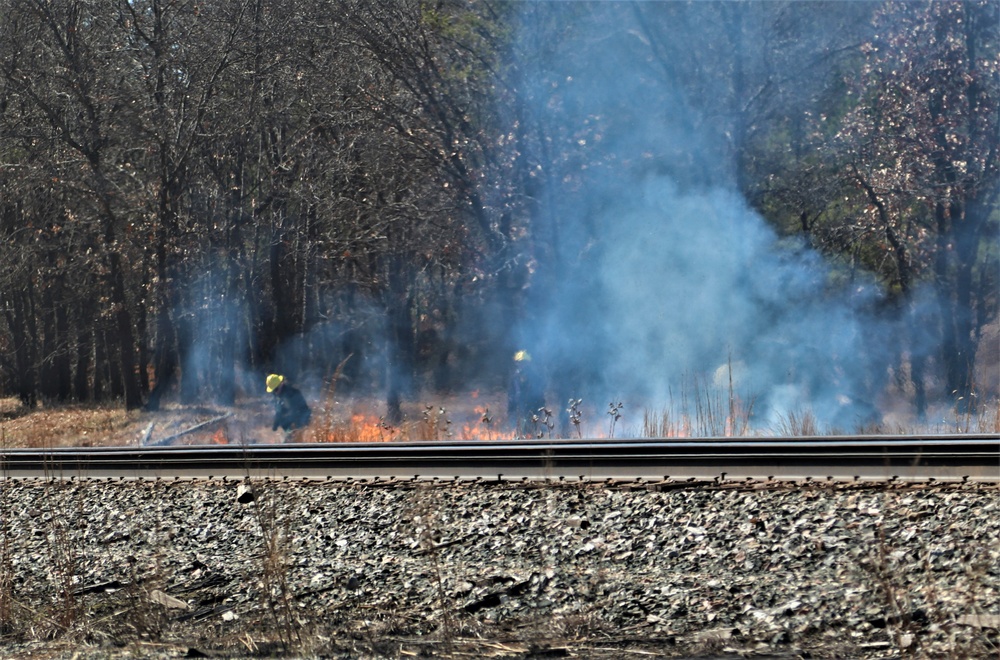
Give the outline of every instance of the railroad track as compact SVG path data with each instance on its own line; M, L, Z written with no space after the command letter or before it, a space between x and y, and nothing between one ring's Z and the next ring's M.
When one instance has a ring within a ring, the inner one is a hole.
M299 478L366 481L451 480L496 481L550 480L575 482L642 481L664 483L698 481L780 480L891 481L971 481L1000 483L1000 435L979 434L975 435L817 437L792 439L729 439L555 440L259 445L21 449L0 450L0 479L31 479Z

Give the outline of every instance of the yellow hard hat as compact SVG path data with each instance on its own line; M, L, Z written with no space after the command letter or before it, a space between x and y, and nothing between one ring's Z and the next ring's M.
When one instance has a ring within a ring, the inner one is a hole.
M266 379L266 391L270 393L274 392L284 381L284 376L277 374L269 374Z
M514 360L517 362L522 362L531 361L531 357L528 352L524 350L519 350L514 355Z

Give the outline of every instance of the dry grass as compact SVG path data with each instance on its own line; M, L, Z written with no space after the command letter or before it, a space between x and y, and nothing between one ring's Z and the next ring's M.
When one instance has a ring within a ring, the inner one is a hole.
M207 444L251 437L260 442L279 442L281 437L270 432L271 410L266 400L240 402L232 408L212 408L201 406L164 405L158 412L127 411L121 406L102 405L98 406L79 405L43 406L30 410L20 406L16 399L2 399L0 403L0 446L7 448L26 448L136 446L149 430L148 445L180 433L196 425L228 413L225 426L209 426L198 432L179 437L177 441L186 444Z
M403 407L406 417L401 425L391 426L385 422L380 403L372 400L339 401L331 400L314 404L313 424L299 434L288 438L280 431L271 431L272 403L267 397L248 398L231 407L165 405L158 412L126 411L122 407L73 405L45 407L29 410L20 406L16 399L0 399L0 448L34 448L112 446L136 446L146 436L146 444L156 444L177 436L170 444L282 443L290 440L309 442L371 442L476 439L495 440L513 437L503 430L504 421L489 411L503 408L503 401L486 402L469 395L464 402L457 397L440 401L437 405L413 403ZM227 414L225 420L190 433L184 431Z
M289 521L279 510L278 493L263 491L263 485L259 484L253 500L255 518L259 529L262 546L261 580L266 608L284 651L301 648L302 641L292 608L292 592L289 582L289 574L292 562L290 547L290 536ZM290 493L282 493L281 497L288 498Z
M310 427L292 437L271 430L272 404L267 397L245 398L230 408L167 404L158 412L126 411L120 406L62 405L26 409L15 399L0 399L0 448L41 448L107 446L135 446L144 440L146 444L272 444L293 441L316 442L360 442L478 440L491 441L515 438L501 411L507 407L503 396L487 397L474 392L440 399L433 404L414 402L404 405L405 421L395 426L386 423L382 403L373 399L339 400L331 395L314 404L314 418ZM791 411L773 429L751 428L752 406L724 388L718 392L705 390L656 411L623 407L613 435L623 437L668 438L720 436L767 436L795 437L852 433L897 435L909 433L1000 433L1000 399L980 404L976 416L941 407L924 421L894 419L888 415L884 421L851 430L823 428L809 410ZM567 408L572 426L564 432L567 437L605 438L609 432L608 414L575 400ZM193 432L187 432L195 426L227 416ZM558 437L550 428L542 437Z
M119 441L128 433L138 414L125 412L123 408L106 406L95 407L79 406L40 407L35 410L28 410L19 406L17 400L5 399L0 402L0 427L6 447L98 446L104 444L123 444Z

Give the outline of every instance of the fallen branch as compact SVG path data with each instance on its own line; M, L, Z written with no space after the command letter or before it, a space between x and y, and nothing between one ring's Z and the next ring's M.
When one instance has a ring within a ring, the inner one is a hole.
M153 442L148 446L162 446L168 444L181 437L205 428L221 421L231 416L231 413L227 413L200 423L180 432Z
M146 428L140 438L139 443L140 446L144 446L148 443L153 431L154 425L155 427L155 422L151 422Z

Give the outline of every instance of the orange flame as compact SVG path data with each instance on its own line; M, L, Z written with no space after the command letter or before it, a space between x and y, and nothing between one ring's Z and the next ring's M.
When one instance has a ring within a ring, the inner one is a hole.
M481 405L472 408L476 416L475 421L465 422L458 437L462 440L483 440L487 441L504 440L512 440L516 437L514 431L505 431L501 429L503 424L499 424L487 406ZM473 393L478 396L478 390Z
M515 439L515 433L512 431L502 431L482 422L476 422L474 423L467 423L463 425L460 435L460 440L482 440L486 441L509 440Z
M350 427L356 437L358 442L389 442L395 439L399 432L399 430L389 425L381 418L376 418L372 415L360 414L353 414L350 423Z
M352 415L348 422L336 424L330 420L325 426L314 431L316 441L333 443L340 442L389 442L399 439L400 430L389 425L382 419L370 414L357 413Z

